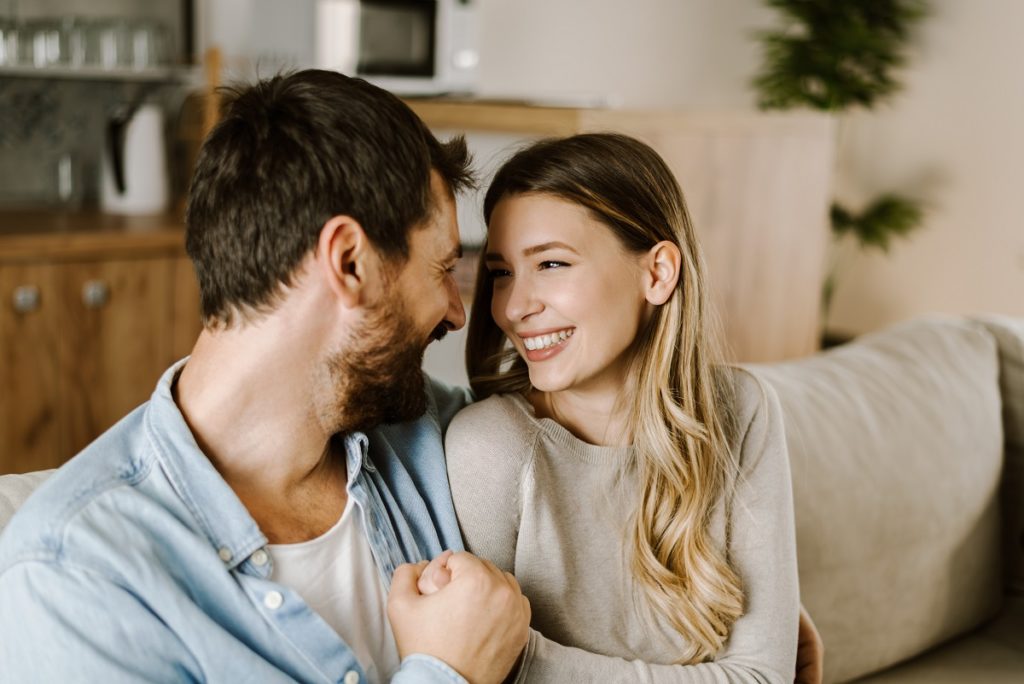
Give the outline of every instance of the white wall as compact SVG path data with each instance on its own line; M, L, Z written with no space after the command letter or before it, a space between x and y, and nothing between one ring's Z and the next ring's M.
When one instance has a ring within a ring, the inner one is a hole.
M1020 34L1024 23L1024 3L1017 0L933 0L933 15L922 28L919 43L905 77L906 90L885 110L850 117L840 147L839 193L856 199L893 187L923 198L931 205L922 231L896 246L888 256L844 248L841 277L831 322L835 329L856 332L873 329L920 312L938 311L956 313L987 311L1024 315L1024 82L1020 70L1024 55Z
M898 190L930 201L925 229L884 256L843 249L841 278L831 319L834 329L861 333L919 313L995 311L1024 316L1024 217L1019 196L1024 183L1024 84L1020 74L1024 45L1018 38L1024 22L1024 3L1017 0L932 0L933 15L925 21L903 79L907 88L882 110L847 117L841 143L837 195L856 204L878 191ZM761 61L752 32L772 25L777 15L755 0L481 0L483 17L482 95L601 99L622 107L751 108L755 100L748 83Z
M770 20L771 13L752 0L503 0L477 0L481 7L481 94L485 96L519 96L560 99L602 100L615 107L752 107L753 95L746 86L758 53L750 33Z

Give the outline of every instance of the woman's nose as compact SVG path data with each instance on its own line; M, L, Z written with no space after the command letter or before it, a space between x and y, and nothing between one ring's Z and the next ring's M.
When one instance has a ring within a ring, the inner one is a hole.
M513 321L522 320L542 310L543 306L529 277L518 277L511 283L508 299L505 306L508 319Z

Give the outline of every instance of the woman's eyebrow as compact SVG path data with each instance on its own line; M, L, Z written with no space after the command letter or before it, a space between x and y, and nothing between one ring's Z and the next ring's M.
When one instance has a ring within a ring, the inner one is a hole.
M553 241L525 248L522 252L523 256L531 256L552 249L564 249L578 255L580 253L569 245L563 242L557 241ZM504 261L504 257L500 253L494 252L489 252L485 254L485 261Z
M526 248L522 251L524 256L530 256L552 249L564 249L579 255L578 251L566 243L558 241L552 241Z

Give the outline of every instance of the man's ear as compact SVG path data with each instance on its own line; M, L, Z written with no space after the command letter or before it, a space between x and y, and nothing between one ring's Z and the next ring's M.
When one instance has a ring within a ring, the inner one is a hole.
M669 241L661 241L649 250L643 259L645 296L646 300L652 305L661 305L668 301L676 287L680 276L681 261L681 254L678 246Z
M316 264L327 285L343 305L352 309L364 302L372 289L373 278L379 269L377 255L360 223L350 216L339 215L331 218L323 225L318 241L316 255Z

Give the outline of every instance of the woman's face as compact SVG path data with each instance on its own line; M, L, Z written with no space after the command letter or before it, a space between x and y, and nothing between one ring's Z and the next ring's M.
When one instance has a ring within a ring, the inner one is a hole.
M630 349L648 307L643 288L642 257L627 252L606 225L597 220L583 207L550 195L528 194L503 197L493 210L488 230L486 265L493 282L492 316L526 362L532 386L543 392L574 390L618 392L624 384Z

